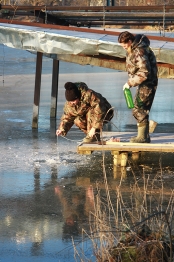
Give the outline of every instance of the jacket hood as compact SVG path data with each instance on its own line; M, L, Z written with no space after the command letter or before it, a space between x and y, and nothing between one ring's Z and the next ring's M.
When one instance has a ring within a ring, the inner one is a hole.
M132 44L132 49L135 49L137 47L148 47L150 46L150 42L149 40L145 35L141 34L137 34L135 37L135 39L133 43Z

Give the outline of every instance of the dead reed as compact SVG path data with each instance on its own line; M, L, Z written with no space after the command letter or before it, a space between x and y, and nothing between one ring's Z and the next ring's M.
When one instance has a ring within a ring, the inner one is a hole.
M105 193L101 192L97 185L97 193L95 196L95 211L90 213L89 221L90 227L90 235L83 231L83 233L91 242L91 249L94 256L98 262L172 262L173 260L173 248L174 244L173 239L173 227L174 198L172 189L169 199L167 199L164 193L164 189L163 180L156 177L152 179L143 172L142 175L141 186L134 175L134 182L128 197L122 189L122 178L114 191L115 198L112 191L112 201L111 198L111 192L108 187L105 167L103 164L103 171L105 187ZM76 250L74 259L81 258L81 261L92 261L94 260L87 259L83 252L83 258Z

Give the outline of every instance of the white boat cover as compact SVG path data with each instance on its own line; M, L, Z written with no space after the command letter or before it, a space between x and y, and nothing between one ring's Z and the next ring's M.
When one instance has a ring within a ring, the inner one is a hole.
M53 29L37 27L25 25L10 24L0 23L0 43L8 46L8 47L26 50L34 52L41 52L45 54L74 55L97 55L101 54L106 55L123 58L126 54L124 49L119 45L118 40L118 36L110 35L101 30L101 33L81 32L73 30L69 30ZM151 47L155 54L158 62L166 63L170 64L174 64L174 43L163 40L162 36L160 41L156 40L150 40L151 44Z

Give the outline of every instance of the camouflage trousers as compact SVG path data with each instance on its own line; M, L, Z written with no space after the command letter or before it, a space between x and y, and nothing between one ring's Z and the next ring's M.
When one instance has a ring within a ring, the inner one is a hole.
M94 121L96 124L98 121L98 120L93 112L93 110L89 110L87 114L83 116L79 116L75 118L74 123L77 127L86 134L88 133L93 126ZM107 114L103 116L103 120L101 124L100 122L100 128L98 128L98 129L102 128L104 124L108 123L113 117L113 111L111 108Z
M154 99L157 87L150 87L150 88L144 85L142 86L140 85L137 90L134 100L134 107L132 111L133 116L134 116L138 123L140 123L144 122L144 123L148 122L149 118L149 113Z

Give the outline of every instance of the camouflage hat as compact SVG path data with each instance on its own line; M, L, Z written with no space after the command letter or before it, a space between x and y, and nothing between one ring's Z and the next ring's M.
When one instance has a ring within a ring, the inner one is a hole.
M67 101L73 101L79 98L80 98L80 91L76 85L75 84L71 82L69 82L65 83L65 86L64 86L66 90L65 93L65 97Z

